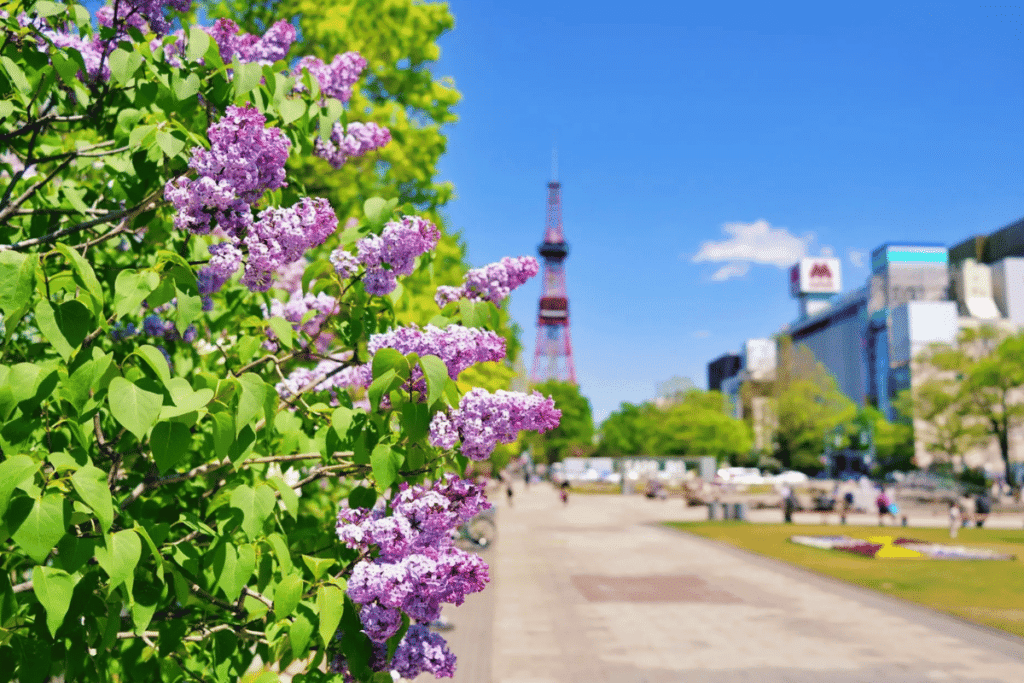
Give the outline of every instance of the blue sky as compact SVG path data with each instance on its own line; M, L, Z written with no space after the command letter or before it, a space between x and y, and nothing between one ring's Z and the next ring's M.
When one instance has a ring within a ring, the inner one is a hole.
M707 362L751 337L770 335L797 316L784 269L799 256L831 253L842 259L844 290L862 285L868 274L865 255L891 239L953 243L973 234L990 232L1024 215L1024 8L953 2L770 3L564 2L451 0L457 28L441 39L442 57L434 73L453 77L462 95L440 176L455 183L457 198L447 207L448 223L468 241L470 262L479 266L505 255L534 254L542 235L552 146L557 143L566 238L573 248L566 267L578 382L600 421L622 403L652 399L659 382L679 374L705 387ZM523 328L526 366L532 365L539 277L515 293L510 311ZM751 245L758 256L750 260L738 255Z

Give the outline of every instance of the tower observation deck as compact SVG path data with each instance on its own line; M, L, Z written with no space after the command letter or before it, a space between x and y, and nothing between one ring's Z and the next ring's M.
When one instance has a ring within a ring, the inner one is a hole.
M539 244L538 251L544 263L541 297L539 301L535 350L531 381L537 383L552 379L576 383L569 322L569 301L566 288L564 263L569 253L569 246L565 241L562 227L560 182L551 180L548 184L546 223L543 243Z

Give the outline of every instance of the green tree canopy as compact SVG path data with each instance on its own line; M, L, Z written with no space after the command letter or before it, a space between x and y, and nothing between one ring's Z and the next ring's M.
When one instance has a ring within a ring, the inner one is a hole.
M851 421L857 412L854 403L840 391L835 379L806 346L793 344L789 337L782 337L779 344L779 369L773 392L773 399L776 424L775 437L775 458L785 467L810 472L820 470L825 435L837 426Z
M602 455L688 455L693 456L712 455L721 460L733 460L748 454L752 446L752 436L749 428L743 421L732 416L728 400L721 392L690 389L674 402L661 407L651 403L638 405L624 404L601 425L598 453Z
M543 434L532 434L525 438L525 443L530 449L535 461L548 463L560 461L570 455L588 455L593 451L592 442L594 427L590 401L580 393L579 387L573 383L551 380L532 387L537 391L554 398L556 407L563 412L559 426Z

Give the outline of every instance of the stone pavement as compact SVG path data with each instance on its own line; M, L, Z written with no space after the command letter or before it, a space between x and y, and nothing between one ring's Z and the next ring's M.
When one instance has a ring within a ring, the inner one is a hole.
M655 525L660 520L706 518L705 508L684 508L678 500L654 501L638 496L573 496L564 508L549 484L536 484L526 490L519 483L512 509L498 499L499 542L488 552L493 584L460 607L446 612L457 628L445 634L460 661L457 683L676 683L698 681L712 683L822 683L1015 682L1024 681L1024 640L821 577L776 562ZM807 513L796 520L819 524L821 514ZM1020 528L1020 520L1009 520L1007 525Z

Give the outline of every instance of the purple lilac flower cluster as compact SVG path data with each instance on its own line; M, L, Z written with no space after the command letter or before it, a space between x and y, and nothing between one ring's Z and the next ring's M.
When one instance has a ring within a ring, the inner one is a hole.
M281 317L292 323L295 330L303 332L311 338L315 347L322 352L326 351L332 336L327 334L321 334L323 325L329 316L336 315L339 310L337 301L334 297L322 292L315 295L311 294L302 295L301 292L295 291L288 302L284 303L276 299L272 300L268 317ZM269 339L277 339L269 328L266 333ZM309 312L314 314L310 317L306 317Z
M266 120L255 108L230 106L223 117L208 130L211 149L194 148L189 165L199 176L194 180L184 177L168 182L164 194L177 210L174 226L198 234L208 234L215 225L229 238L227 242L211 247L211 261L200 273L202 294L207 295L219 290L241 264L243 243L248 256L242 281L251 291L265 291L270 288L275 270L300 259L307 250L324 242L337 227L337 218L328 201L322 198L304 198L291 207L265 209L253 220L252 207L266 191L286 186L284 166L291 144L279 129L265 126Z
M363 282L367 293L376 296L385 296L395 289L397 285L396 275L410 275L415 267L415 258L435 248L440 238L440 232L434 224L424 219L413 216L403 216L400 222L392 221L388 222L380 235L372 235L357 241L358 260L366 267Z
M267 291L272 284L274 272L286 265L302 258L306 251L322 244L337 228L338 220L334 211L327 199L305 197L290 208L267 208L259 214L259 220L251 226L243 241L247 248L248 257L241 283L253 291Z
M330 253L329 259L338 275L343 279L347 279L353 277L357 272L360 265L358 259L351 253L339 247Z
M403 484L391 503L391 514L386 516L383 509L370 510L344 507L338 513L337 535L347 546L375 556L355 564L348 584L348 596L362 607L360 615L367 636L376 643L383 643L401 628L403 611L421 628L411 627L397 650L391 665L401 676L409 678L428 670L438 677L454 672L455 658L447 650L441 636L429 637L422 624L439 618L442 603L461 604L468 594L482 590L489 579L487 565L479 557L456 548L452 541L453 530L489 505L480 486L449 474L430 488Z
M98 23L103 27L116 29L114 38L104 40L98 32L84 39L75 25L67 23L54 27L41 17L29 17L25 12L17 17L21 26L32 26L55 47L60 49L73 48L81 54L85 65L85 73L79 73L78 78L84 82L109 81L110 72L106 57L112 52L118 41L128 37L127 27L134 27L143 33L154 32L158 37L166 34L171 25L164 15L164 8L185 12L191 8L191 0L119 0L116 4L100 7L96 13ZM46 45L39 45L40 50L45 51Z
M312 56L307 56L300 59L294 71L294 75L300 77L303 69L307 70L316 80L322 94L326 97L332 97L346 103L351 97L353 86L367 65L366 60L357 52L351 51L335 56L330 64L326 64L319 58ZM301 83L296 86L297 92L305 89Z
M340 169L349 158L361 156L369 152L382 147L389 143L391 139L391 135L388 129L373 122L366 123L356 122L350 122L345 129L340 123L334 124L329 140L324 140L318 136L314 145L314 154L326 160L334 169Z
M521 430L545 432L558 426L562 412L556 409L552 398L546 398L537 392L530 394L500 390L493 394L475 387L462 397L458 408L436 413L431 421L429 440L432 445L445 449L453 448L457 440L461 440L461 453L472 460L485 460L499 443L513 443Z
M451 379L456 380L462 371L477 363L502 360L506 354L506 340L493 331L452 324L443 329L431 325L421 328L415 325L399 328L389 332L372 335L366 348L371 356L383 348L392 348L403 354L434 355L444 361Z
M320 361L314 368L299 368L293 371L274 387L281 398L286 399L301 393L312 385L312 391L328 391L335 395L337 391L349 388L364 388L372 382L371 366L364 364L345 366L346 359L328 359Z
M253 107L229 106L221 119L208 128L211 149L193 148L189 166L199 174L195 181L185 177L167 182L165 195L178 211L174 219L176 227L197 234L208 234L215 223L229 236L238 237L252 222L250 207L268 190L278 189L286 185L284 165L289 153L290 142L277 127L265 128L266 118Z
M539 265L535 258L528 256L515 258L505 257L498 262L489 264L481 268L468 270L460 287L438 286L434 299L440 307L463 298L467 299L486 300L498 305L513 291L539 272Z
M218 46L222 60L229 66L236 56L240 63L256 62L266 66L285 59L297 36L295 26L284 20L278 21L270 27L262 37L240 32L240 27L231 19L218 19L211 28L205 30L214 40Z
M97 20L102 26L111 27L123 23L146 32L146 26L158 35L165 35L172 25L164 15L164 7L181 12L187 12L191 6L191 0L118 0L112 5L107 5L99 9L96 14Z
M430 673L436 678L454 678L456 657L447 649L447 642L439 634L431 632L428 627L418 624L412 624L397 647L391 662L387 663L387 646L383 643L375 643L367 665L373 671L392 671L400 676L402 680L412 680L423 673ZM355 683L356 679L352 676L342 655L337 654L331 662L329 668L330 672L342 674L343 683Z

